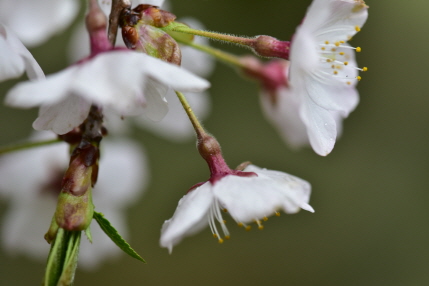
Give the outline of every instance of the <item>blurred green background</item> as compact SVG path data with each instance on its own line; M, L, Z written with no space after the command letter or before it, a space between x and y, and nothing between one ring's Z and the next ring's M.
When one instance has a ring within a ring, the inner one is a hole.
M269 219L263 231L254 230L247 232L230 224L232 239L221 245L212 238L209 228L175 246L172 256L158 245L160 228L164 220L170 218L179 200L190 186L207 178L208 174L204 161L198 157L193 140L183 144L174 144L137 129L134 136L144 145L150 161L152 177L148 189L142 199L130 208L128 215L131 229L130 242L149 264L144 265L123 254L118 260L107 262L94 272L78 270L75 285L338 285L429 285L429 187L429 143L428 80L425 56L429 42L427 36L429 2L421 0L367 1L370 8L368 21L362 30L353 40L352 45L362 47L363 52L358 55L358 64L369 67L358 87L361 97L360 105L345 122L343 134L329 157L320 157L309 149L294 151L288 148L263 117L259 108L258 87L255 83L244 80L228 67L218 64L211 79L212 114L204 124L220 141L226 159L231 167L249 159L257 165L290 173L310 181L313 187L311 204L317 211L313 214L306 212ZM311 1L257 0L172 0L173 12L179 16L192 16L199 19L211 30L249 36L266 34L285 40L289 40ZM0 252L0 285L37 285L43 276L44 264L19 256L13 257ZM28 136L37 110L16 110L0 106L0 144L12 143ZM47 74L60 70L67 65L65 54L71 29L47 43L47 45L31 50ZM0 85L1 97L15 83L10 81ZM239 54L248 52L225 44L224 49ZM0 215L5 213L7 202L2 201Z

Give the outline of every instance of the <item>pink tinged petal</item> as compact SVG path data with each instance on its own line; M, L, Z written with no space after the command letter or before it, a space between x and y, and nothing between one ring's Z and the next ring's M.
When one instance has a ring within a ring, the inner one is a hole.
M69 93L68 88L73 85L73 80L79 68L78 66L72 66L58 73L50 75L44 80L32 82L23 82L16 85L7 93L5 100L6 104L11 106L25 108L29 108L44 104L45 105L54 104L64 99Z
M212 192L212 187L211 183L206 183L201 186L191 191L187 194L179 201L178 206L173 216L170 220L165 221L161 231L160 245L163 247L167 247L171 253L173 246L180 242L184 237L192 234L201 229L202 226L206 226L208 223L208 219L207 214L214 200Z
M260 97L263 112L268 121L272 123L286 142L293 147L297 147L305 145L309 145L309 141L305 125L304 124L299 115L299 102L294 93L289 88L282 88L276 92L276 104L273 104L269 94L262 93Z
M49 105L42 105L39 111L39 115L33 124L33 128L37 130L51 130L57 134L65 134L81 124L87 117L91 106L91 102L82 97L71 94L62 101Z
M7 80L13 78L19 77L23 73L25 64L22 58L13 51L4 38L0 37L0 81Z
M302 96L303 100L300 110L300 116L304 123L307 127L307 132L309 137L310 143L315 152L320 155L325 156L329 154L332 150L334 146L337 134L335 121L332 116L331 112L321 107L314 103L311 99L306 96Z
M227 209L230 214L237 222L248 223L271 215L277 210L282 208L285 198L282 190L275 181L263 175L256 177L240 177L232 175L228 175L215 184L213 190L214 195L221 205Z

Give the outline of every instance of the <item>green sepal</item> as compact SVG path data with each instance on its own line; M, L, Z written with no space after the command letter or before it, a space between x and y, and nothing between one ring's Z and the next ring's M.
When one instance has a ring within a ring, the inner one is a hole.
M188 43L192 43L194 39L194 35L185 32L190 27L185 24L178 22L171 22L168 26L160 28L159 29L163 30L166 32L177 41L184 44ZM184 32L176 32L175 29L179 29Z
M127 254L132 257L145 263L146 263L144 259L133 249L131 247L122 237L118 232L104 216L104 214L100 213L94 211L94 213L93 217L97 222L101 228L110 239L122 250Z
M91 230L89 225L87 229L85 229L85 234L91 244L93 242L92 237L92 235Z
M66 231L61 228L59 228L50 250L47 263L45 274L43 281L43 286L71 285L73 284L74 276L77 265L81 233L80 231L74 232Z

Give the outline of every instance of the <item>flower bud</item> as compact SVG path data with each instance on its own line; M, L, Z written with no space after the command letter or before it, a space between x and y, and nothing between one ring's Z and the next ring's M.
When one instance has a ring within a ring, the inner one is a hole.
M251 47L252 47L256 54L263 57L276 57L285 59L289 59L290 42L284 41L280 41L273 37L262 35L256 37L252 43Z

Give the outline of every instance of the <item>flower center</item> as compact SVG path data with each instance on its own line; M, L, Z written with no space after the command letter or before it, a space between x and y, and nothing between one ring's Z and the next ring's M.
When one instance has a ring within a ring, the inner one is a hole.
M321 60L323 73L343 82L348 85L350 85L354 82L361 80L361 76L358 75L359 71L364 72L369 69L366 67L360 68L355 65L354 55L354 51L361 52L362 49L359 47L353 47L348 45L345 41L341 41L331 42L327 40L319 44L320 62ZM356 31L360 31L360 27L356 26Z

